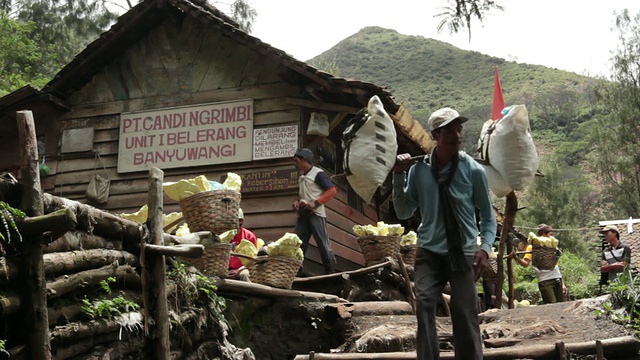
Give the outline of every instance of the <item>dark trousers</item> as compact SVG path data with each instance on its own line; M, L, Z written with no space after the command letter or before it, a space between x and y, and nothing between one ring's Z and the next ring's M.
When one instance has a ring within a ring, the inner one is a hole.
M477 293L473 271L451 272L447 255L439 255L419 248L416 256L415 269L415 281L417 297L417 360L432 360L439 359L439 344L435 318L436 306L443 288L449 281L451 288L451 315L453 328L455 359L462 360L481 360L483 356L478 317L477 302ZM473 256L465 256L471 270L472 269Z
M330 242L327 233L326 218L312 214L299 215L295 228L295 232L302 241L302 245L301 247L306 257L307 248L308 248L310 237L313 236L319 251L326 274L335 273L335 256L332 250Z
M564 302L564 295L562 285L562 278L557 278L559 279L554 279L542 281L538 283L539 290L542 296L543 302L545 304L560 302Z

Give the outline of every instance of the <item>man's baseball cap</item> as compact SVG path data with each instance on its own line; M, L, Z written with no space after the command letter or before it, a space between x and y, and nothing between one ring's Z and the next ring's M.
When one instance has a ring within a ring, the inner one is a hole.
M615 225L607 225L598 232L603 233L605 233L609 231L614 231L619 234L621 234L620 233L617 226Z
M314 155L312 151L310 149L306 148L300 148L302 149L298 149L295 153L294 156L299 157L313 164Z
M429 117L427 124L428 127L427 131L431 132L437 129L445 126L457 119L461 120L462 123L468 121L468 118L459 115L457 111L449 107L445 107L437 110Z

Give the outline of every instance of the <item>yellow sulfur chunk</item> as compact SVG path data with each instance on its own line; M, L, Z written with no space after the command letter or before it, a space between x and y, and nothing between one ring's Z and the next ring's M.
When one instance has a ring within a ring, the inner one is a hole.
M174 200L179 201L187 197L200 192L212 190L211 185L207 179L203 174L193 179L183 179L176 182L167 182L163 183L163 190L170 198Z
M242 239L239 244L235 247L234 252L240 254L252 257L257 257L258 250L250 240ZM240 257L238 257L241 262L245 266L249 264L250 260Z
M176 236L184 236L190 234L190 231L187 224L185 223L184 222L176 231Z
M402 236L401 240L401 244L402 246L413 245L417 244L417 234L413 231L409 231L408 233Z
M528 241L530 244L545 247L557 248L559 243L559 242L555 237L551 236L550 237L540 236L535 235L533 232L530 232L528 237Z
M227 172L227 177L222 185L226 188L232 190L238 191L239 192L241 191L242 181L241 177L237 174L230 172L228 174Z
M296 234L292 233L286 233L282 237L274 242L267 245L267 252L269 256L284 256L292 258L297 260L301 262L304 260L304 255L300 247L302 242Z
M229 230L219 235L219 237L221 241L221 243L228 243L234 238L237 233L237 229L231 229L233 230Z
M134 221L140 224L146 222L148 215L148 209L147 205L143 205L137 212L131 214L123 213L119 214L118 216L129 220Z

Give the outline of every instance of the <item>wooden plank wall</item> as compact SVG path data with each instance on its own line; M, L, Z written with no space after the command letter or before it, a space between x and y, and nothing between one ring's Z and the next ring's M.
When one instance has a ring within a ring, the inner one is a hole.
M286 98L299 96L300 89L282 82L276 74L277 63L217 32L188 17L181 20L169 19L148 36L133 44L121 56L98 72L88 84L72 94L69 101L74 108L58 120L60 139L63 130L76 128L93 127L95 131L93 151L100 154L102 164L96 161L93 152L69 154L61 154L58 140L58 158L48 163L52 173L42 179L44 190L55 195L85 202L84 194L88 183L94 173L104 174L103 164L111 181L109 202L103 206L97 206L116 214L137 212L148 200L148 171L117 174L118 143L120 113L194 104L251 98L254 102L254 128L301 123L303 110L300 106L287 104ZM241 206L245 213L245 225L266 241L276 240L286 232L293 232L296 217L290 206L296 194L295 190L243 195ZM375 223L377 216L375 210L370 208L366 216L348 206L346 194L342 188L338 196L330 203L328 219L330 237L334 242L333 248L338 258L338 270L354 269L365 264L352 229L353 225ZM165 181L176 181L204 175L209 179L218 181L229 172L241 172L289 169L293 167L291 158L165 170ZM319 256L313 242L304 269L313 273L320 273ZM178 203L164 195L165 213L180 211Z

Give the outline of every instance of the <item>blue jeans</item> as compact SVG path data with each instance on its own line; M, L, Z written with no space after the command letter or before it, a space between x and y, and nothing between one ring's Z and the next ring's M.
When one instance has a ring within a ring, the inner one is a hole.
M483 356L478 316L477 301L477 293L472 264L474 256L465 256L470 270L462 272L451 272L448 257L418 248L415 265L415 282L417 298L417 309L416 313L418 325L416 338L417 344L417 360L434 360L439 359L439 342L436 327L435 313L440 294L448 281L451 286L451 314L453 329L455 359L464 360L481 360Z
M307 213L305 214L300 214L297 220L295 228L295 232L302 241L302 245L301 247L305 256L309 243L310 236L313 236L319 251L326 274L335 273L335 256L331 248L331 245L327 233L326 218L318 216L313 213Z

